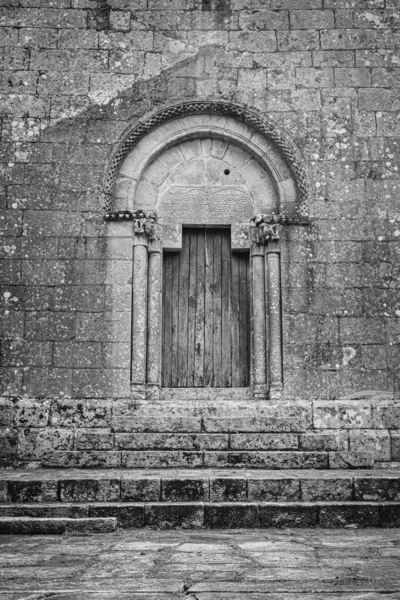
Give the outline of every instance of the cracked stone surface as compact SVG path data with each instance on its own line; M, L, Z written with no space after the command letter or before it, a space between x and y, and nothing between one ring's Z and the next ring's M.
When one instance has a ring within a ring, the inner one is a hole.
M68 600L99 599L161 600L184 598L195 600L258 600L266 597L271 600L398 600L400 596L400 530L354 529L323 531L302 529L294 531L226 531L177 532L139 531L97 535L31 536L0 536L0 600L40 600L47 598Z

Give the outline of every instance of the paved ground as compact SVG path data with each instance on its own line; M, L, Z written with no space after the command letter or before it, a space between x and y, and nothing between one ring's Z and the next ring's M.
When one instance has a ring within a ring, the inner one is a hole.
M194 600L319 600L400 600L400 530L379 529L301 530L167 531L138 530L87 536L0 536L0 600L41 600L45 598L69 600L97 599L164 600L187 598Z

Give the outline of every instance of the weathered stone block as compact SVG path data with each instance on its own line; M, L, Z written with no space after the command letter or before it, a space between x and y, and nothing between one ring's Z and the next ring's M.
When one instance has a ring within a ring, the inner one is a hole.
M159 501L161 497L161 481L160 476L150 476L150 475L134 477L123 475L121 479L121 500L132 502L152 502Z
M319 431L315 431L299 434L299 446L301 450L310 451L325 451L348 450L348 431L332 430L323 430Z
M372 400L373 422L373 426L376 428L380 428L392 430L400 429L400 402L395 400L390 401L383 399Z
M390 504L388 505L382 504L378 506L379 523L381 527L393 527L398 528L400 525L400 504Z
M12 465L14 461L17 457L17 443L18 439L17 435L17 430L8 427L6 428L0 428L0 464L4 467L8 467Z
M60 482L60 499L64 502L83 502L92 501L101 502L118 501L120 498L120 483L119 479L91 479L83 478L81 479L62 479Z
M16 411L14 421L15 427L45 427L48 423L51 400L44 400L42 401L30 399L21 399L15 404Z
M295 30L300 30L304 29L308 30L317 29L328 29L334 27L334 12L331 10L293 10L290 12L291 28Z
M4 481L0 480L0 502L7 502L9 501L8 496L8 483L5 479Z
M400 461L400 432L396 432L392 431L391 434L391 460L394 461Z
M32 479L27 481L8 481L8 494L11 502L36 502L41 503L58 501L58 486L57 481L45 480L36 480Z
M122 451L122 466L129 468L160 468L165 467L169 468L182 467L190 468L201 467L203 463L203 452L179 451L150 451Z
M199 503L183 504L185 503L163 504L150 504L145 506L145 525L151 527L163 529L171 529L176 528L189 529L202 527L204 523L204 505Z
M400 501L400 480L398 476L394 474L394 476L380 475L378 470L376 474L367 476L357 475L354 478L354 487L355 499L359 501Z
M351 451L368 451L373 453L375 461L391 461L391 444L389 431L375 430L367 430L361 429L359 430L349 431L349 447Z
M218 417L214 418L210 417L203 420L204 428L207 432L229 432L233 433L246 432L303 432L309 428L309 422L307 416L300 418L294 416L282 417L265 417L261 414L258 418Z
M374 464L374 453L367 451L344 451L340 452L329 452L329 469L335 469L360 468L372 468Z
M331 528L353 525L360 527L377 527L379 523L378 505L373 505L367 506L353 502L350 504L337 504L325 505L321 504L319 508L319 526Z
M208 500L209 490L208 479L201 478L185 477L179 476L181 477L168 478L162 477L162 500L169 502L183 502L204 501Z
M43 467L80 467L84 468L103 467L121 467L121 452L111 451L93 451L89 452L85 451L56 451L52 452L47 452L42 456L41 463Z
M124 449L132 449L143 450L147 449L174 450L192 450L215 449L227 449L228 445L228 436L221 434L207 434L163 433L115 433L115 444L117 448Z
M204 526L212 529L249 528L253 528L258 527L259 521L259 509L257 504L251 503L225 503L221 504L206 504L204 507Z
M318 429L353 429L360 428L364 429L373 427L372 410L370 401L366 400L356 400L320 401L316 400L313 407L314 415L314 427Z
M18 431L18 455L21 460L38 460L42 458L44 454L50 451L69 450L73 448L74 435L72 430L66 429L44 428L38 429L23 429Z
M75 443L76 450L109 450L114 448L114 434L106 430L84 429L76 430Z
M318 32L314 30L293 30L289 31L277 31L278 50L283 52L290 51L296 51L315 50L319 48L319 41Z
M229 50L238 50L246 52L275 52L277 44L275 32L271 31L255 32L242 31L240 32L231 32L229 38Z
M52 504L19 504L11 503L7 505L0 506L0 516L12 516L16 517L20 516L24 517L45 518L53 518L57 517L72 518L82 518L89 517L89 505L85 505L63 504L59 502Z
M299 479L295 477L288 477L280 476L275 478L259 478L250 478L248 481L248 494L249 500L265 502L280 502L285 501L294 502L300 500L300 492Z
M207 451L204 456L204 463L206 467L211 467L220 468L229 467L241 468L245 467L250 468L283 469L308 468L318 468L323 469L328 467L328 453L286 452L282 451L270 452L266 451L242 452L217 452Z
M112 429L116 432L129 432L146 433L169 432L201 432L201 421L200 417L196 418L164 417L139 417L129 416L129 411L134 409L128 404L123 406L113 405ZM118 411L126 412L127 414L120 415Z
M50 416L50 423L52 426L63 427L77 426L86 428L95 427L109 427L111 423L111 402L106 400L94 400L88 399L86 400L58 400L53 403Z
M294 434L258 434L244 433L242 434L232 434L230 440L232 450L273 450L298 449L298 436Z
M14 421L14 417L16 410L15 403L11 399L5 398L0 398L0 427L8 427L12 426Z
M116 518L118 527L125 529L130 529L142 527L144 526L144 515L145 509L143 504L135 504L121 503L117 504L89 505L89 513L91 518L109 518L111 517Z
M300 483L302 501L308 502L321 501L347 501L352 500L353 494L353 488L352 477L337 477L327 478L329 477L313 478L308 479L302 477Z
M236 477L228 476L224 477L210 478L210 501L215 502L223 502L242 501L247 499L247 483L245 477L235 476Z
M260 527L264 528L297 527L313 527L317 525L318 521L317 506L310 504L296 504L288 505L285 503L275 503L273 504L260 504L259 508L260 514Z

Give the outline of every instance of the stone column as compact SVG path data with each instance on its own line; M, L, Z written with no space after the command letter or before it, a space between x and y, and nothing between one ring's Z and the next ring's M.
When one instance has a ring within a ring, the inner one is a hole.
M147 316L148 321L147 330L147 384L154 387L156 392L160 388L161 374L161 345L162 309L161 305L162 289L162 228L156 225L153 237L149 241L148 287Z
M282 389L283 378L282 363L282 340L281 317L281 287L280 264L280 255L279 242L275 240L270 240L266 248L267 272L268 308L269 336L269 367L270 397L279 396L279 393Z
M252 372L253 380L252 382L255 398L266 398L266 340L265 317L265 282L264 245L259 243L257 231L253 229L253 240L251 248L251 274L252 296Z
M132 314L132 344L131 383L135 386L144 386L146 382L146 365L147 325L147 282L148 260L148 245L146 232L141 221L137 219L134 223L133 258Z

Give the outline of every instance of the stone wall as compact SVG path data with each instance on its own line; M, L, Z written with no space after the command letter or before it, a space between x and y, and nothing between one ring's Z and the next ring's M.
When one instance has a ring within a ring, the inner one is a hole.
M1 423L7 453L16 454L17 429L32 430L38 440L49 424L48 416L30 423L8 415L29 403L87 402L103 404L129 397L129 365L125 359L130 343L131 295L131 249L128 236L113 237L104 218L103 202L104 180L109 162L124 133L155 110L182 101L205 99L235 102L269 119L300 148L309 180L309 228L291 227L284 230L282 263L284 379L286 396L331 403L347 394L369 389L397 393L399 389L400 349L400 245L399 155L400 9L394 0L4 0L0 3L1 91L1 258L1 384L6 416ZM50 447L75 448L72 438L62 434Z

